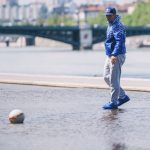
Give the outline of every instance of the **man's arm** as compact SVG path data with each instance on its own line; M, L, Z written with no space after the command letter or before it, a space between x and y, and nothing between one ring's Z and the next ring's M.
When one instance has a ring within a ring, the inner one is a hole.
M113 34L115 39L116 45L115 43L114 49L112 53L112 56L116 56L120 53L118 52L122 50L122 45L125 41L125 34L124 27L122 26L115 26L113 29Z

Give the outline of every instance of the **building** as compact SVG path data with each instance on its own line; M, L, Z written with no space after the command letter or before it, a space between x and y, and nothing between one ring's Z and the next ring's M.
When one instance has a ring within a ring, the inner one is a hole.
M102 0L73 0L78 6L83 5L101 5L102 4Z
M55 8L54 6L52 13L55 14L71 14L69 15L76 13L77 7L77 6L73 1L69 1L69 2L60 3L58 6L57 4Z
M6 0L0 0L0 4L3 5L7 4L6 3Z
M10 25L17 24L23 22L27 22L33 24L31 23L36 23L40 16L39 15L40 10L43 4L41 3L32 3L34 4L24 5L12 5L14 6L10 5L0 5L0 25Z
M6 0L6 5L14 6L18 5L18 0Z
M0 0L0 5L10 5L11 6L18 5L18 0Z

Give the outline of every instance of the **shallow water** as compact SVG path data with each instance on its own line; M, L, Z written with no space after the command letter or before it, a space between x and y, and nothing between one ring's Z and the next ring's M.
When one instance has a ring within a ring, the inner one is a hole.
M64 88L32 86L18 85L0 84L0 123L0 150L14 150L19 149L24 150L28 149L33 150L45 150L49 149L56 150L128 150L150 150L150 142L149 144L150 134L149 126L150 120L150 93L138 92L127 92L131 99L131 101L121 107L117 110L103 110L101 107L109 98L108 90L81 88ZM24 124L10 124L8 120L8 115L10 111L17 108L22 109L26 116Z

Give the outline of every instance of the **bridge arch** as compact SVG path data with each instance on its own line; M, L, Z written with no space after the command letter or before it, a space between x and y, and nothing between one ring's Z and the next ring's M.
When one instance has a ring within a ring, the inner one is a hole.
M80 48L79 31L79 27L77 26L69 27L71 26L0 26L0 34L11 34L24 35L29 35L35 37L41 37L50 39L54 40L68 44L72 45L74 49L78 49Z
M142 35L150 35L150 27L146 27L139 26L135 27L126 27L126 36L128 37ZM93 44L99 43L104 41L106 37L106 33L107 27L103 27L99 26L95 28L94 27L92 28L93 32Z
M80 27L78 26L71 26L73 27L67 26L12 26L6 27L0 26L0 34L13 34L24 35L29 35L35 37L41 37L50 39L69 44L73 46L73 49L75 49L79 50L81 46L80 39ZM105 40L106 31L106 27L103 27L100 26L96 27L91 27L93 37L92 41L92 45L101 42ZM150 27L126 27L127 31L127 37L131 36L142 35L150 35Z
M35 45L38 46L46 46L52 48L56 48L60 49L61 48L70 49L73 47L71 45L66 43L54 40L46 38L40 37L36 37L35 40Z

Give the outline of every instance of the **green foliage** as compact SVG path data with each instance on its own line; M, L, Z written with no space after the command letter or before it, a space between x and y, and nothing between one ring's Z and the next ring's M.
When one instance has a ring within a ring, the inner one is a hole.
M32 26L32 23L27 21L23 21L25 22L21 22L20 25L31 26Z
M130 15L124 15L120 18L123 18L121 19L124 24L130 26L145 26L150 25L150 2L139 2L138 4L137 2L134 12ZM39 19L39 24L54 25L59 25L63 24L64 25L71 26L77 24L77 22L73 20L74 19L69 16L53 15L54 16L49 16L49 18L44 20L45 19ZM87 17L87 22L92 25L96 24L100 25L105 26L107 25L107 21L105 16L104 13L105 12L100 12L97 17ZM81 24L83 21L84 20L80 20Z
M150 14L149 16L150 12L150 2L146 3L147 2L139 2L141 3L137 3L137 4L134 11L131 15L126 15L122 17L122 22L123 20L124 24L131 26L145 26L150 25L150 16L149 18Z
M65 16L53 15L54 16L50 16L46 21L46 24L49 25L58 25L62 24L66 25L70 25L70 26L75 24L75 20L74 22L73 19L70 17Z
M105 16L103 12L102 14L101 11L97 17L88 17L87 19L89 24L94 25L94 24L98 24L104 26L107 24L107 21Z
M43 25L45 21L44 19L40 18L38 21L39 26L40 25Z
M76 22L70 17L64 17L64 25L71 26L76 24Z
M150 2L139 2L141 3L137 3L134 11L131 15L123 15L121 18L122 22L126 25L131 26L145 26L150 25ZM96 17L88 17L88 23L94 25L92 24L106 25L107 23L105 16L103 13L98 13L100 14Z

